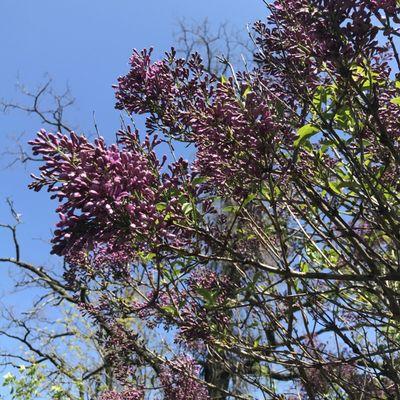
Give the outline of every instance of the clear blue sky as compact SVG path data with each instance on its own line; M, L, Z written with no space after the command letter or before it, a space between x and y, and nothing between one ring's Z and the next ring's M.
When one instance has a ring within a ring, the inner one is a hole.
M266 10L262 0L148 0L144 1L134 0L0 0L0 32L2 54L0 66L0 98L18 101L22 99L15 86L18 79L29 88L35 88L46 80L45 73L53 78L55 86L61 90L68 84L73 95L76 99L76 104L67 116L70 123L80 132L93 132L93 111L102 135L111 140L119 126L119 112L114 109L114 97L111 85L116 82L116 78L127 71L127 62L133 48L155 47L155 56L161 55L173 45L173 33L179 19L201 21L207 17L215 26L226 21L239 29L244 29L247 23L265 17ZM27 190L32 164L25 168L17 167L0 171L0 221L7 220L7 211L3 199L9 196L14 199L16 207L23 215L24 224L20 227L24 242L24 257L37 261L45 261L48 248L40 241L31 238L49 240L50 229L56 217L53 213L54 204L50 205L47 194L36 194ZM17 112L10 112L6 115L0 113L0 126L2 138L2 149L13 148L14 144L9 135L26 134L24 141L34 136L36 131L41 127L37 118L29 118ZM0 240L0 255L6 250L6 242ZM0 167L5 165L4 157L0 162Z
M0 37L1 43L0 84L0 98L7 100L23 101L15 86L18 79L29 88L35 88L46 80L45 74L49 74L53 79L56 87L63 89L67 83L77 102L67 118L77 130L83 132L93 131L93 111L102 135L111 139L119 126L119 112L114 109L114 96L111 87L117 77L127 71L127 61L133 48L155 47L155 56L160 55L173 45L173 33L179 19L201 21L207 17L214 26L226 21L239 29L244 29L246 24L266 16L266 8L261 0L93 0L0 0ZM50 233L56 219L54 204L50 202L46 193L35 194L27 189L32 165L24 167L17 165L10 169L0 169L0 222L11 221L5 202L6 197L12 198L24 221L20 228L23 259L39 263L57 263L48 256ZM9 137L25 133L24 141L34 137L36 131L41 128L38 120L11 111L8 115L0 114L1 152L14 146L14 141ZM13 286L8 276L10 272L2 266L0 273L0 299L10 306L31 305L33 295L7 295ZM0 231L0 256L11 255L8 238ZM0 168L6 164L5 158L0 157Z

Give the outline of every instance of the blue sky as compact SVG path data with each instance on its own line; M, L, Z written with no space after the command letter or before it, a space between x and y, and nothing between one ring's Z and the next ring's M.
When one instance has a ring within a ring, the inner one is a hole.
M101 134L111 140L119 126L120 113L114 109L114 97L111 85L116 82L116 78L127 71L127 62L133 48L155 47L155 57L160 56L173 45L173 34L179 19L202 22L207 17L214 26L226 22L238 29L244 29L246 24L266 16L266 8L261 0L144 0L0 0L0 35L1 41L0 86L0 98L17 102L24 101L16 87L17 80L32 90L47 80L46 76L52 77L55 87L61 91L68 85L76 101L66 118L79 132L93 132L93 111ZM24 167L18 164L4 170L7 160L3 155L0 159L0 222L10 222L5 199L11 197L23 219L20 229L23 260L51 265L58 262L49 257L49 241L56 218L54 204L50 202L46 193L34 193L28 190L29 174L35 167L29 164ZM24 134L22 142L34 137L36 131L41 128L38 119L15 112L0 114L1 152L15 148L13 137ZM8 275L15 273L1 265L0 276L0 299L7 307L30 306L36 293L9 295L13 285ZM0 230L0 256L12 256L9 238Z
M15 86L18 80L29 88L34 88L46 81L46 74L53 79L55 87L61 91L68 85L77 102L67 116L68 121L80 132L93 132L93 111L102 136L111 139L119 126L120 113L114 109L114 97L111 85L116 82L116 78L127 71L127 62L133 48L155 47L155 57L160 56L173 45L173 32L179 19L201 21L206 17L215 25L226 21L238 29L244 29L247 23L264 17L266 11L262 0L205 0L201 1L187 0L149 0L145 1L131 0L0 0L0 37L2 41L2 61L0 65L0 98L5 100L24 101ZM14 199L16 207L23 215L24 223L21 227L21 235L27 240L24 256L35 261L46 260L46 245L40 240L31 241L33 238L47 240L50 236L50 229L55 219L46 194L36 194L26 190L32 165L28 165L26 169L16 166L10 170L0 170L0 220L4 221L8 217L3 199L9 196ZM10 112L5 115L0 114L0 124L2 149L12 148L14 144L8 137L25 133L24 141L32 137L41 126L37 118L29 118L17 112ZM6 244L2 239L0 243L0 253L5 250ZM0 166L4 166L6 161L0 159Z
M120 123L120 113L114 109L114 95L111 87L117 77L127 71L127 62L133 48L155 47L155 57L160 56L173 45L173 35L178 19L201 21L207 17L215 26L226 21L238 29L244 29L247 23L264 17L266 11L262 0L218 0L214 1L154 0L141 1L133 0L71 0L67 1L41 0L0 0L0 37L2 41L2 61L0 65L0 98L5 100L24 101L15 86L18 80L31 90L46 81L46 74L52 78L56 89L61 91L68 85L77 102L66 116L71 125L80 132L94 132L93 111L101 134L111 141ZM56 219L46 193L37 194L27 190L32 164L25 167L15 166L11 169L0 169L0 221L8 220L7 210L3 198L12 197L16 207L23 215L24 224L20 228L24 244L23 256L34 261L45 261L48 248L43 242L49 239L51 226ZM3 151L15 147L12 137L24 133L23 143L34 136L36 131L41 128L38 119L15 112L0 115L0 124ZM6 250L7 244L2 240L0 244L0 254ZM0 168L6 164L4 157L0 161Z

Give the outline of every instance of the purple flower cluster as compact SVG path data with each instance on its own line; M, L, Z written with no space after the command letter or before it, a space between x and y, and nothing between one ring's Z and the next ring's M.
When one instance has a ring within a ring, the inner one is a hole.
M125 109L131 113L138 113L151 112L156 102L168 104L178 92L174 77L165 61L159 61L153 64L151 62L151 58L152 48L148 51L143 49L140 53L135 49L130 59L131 70L127 76L118 78L118 84L116 87L118 90L116 94L117 102L117 108ZM183 68L177 70L183 72Z
M257 43L260 50L256 57L264 69L269 73L284 80L290 89L290 78L301 77L308 89L322 83L327 78L326 73L328 67L331 74L340 74L351 64L366 58L373 60L387 50L376 40L379 29L374 22L374 12L384 11L393 13L396 7L395 1L348 0L344 1L328 0L323 1L311 0L276 0L271 6L272 11L267 24L259 22L254 25L257 35Z
M125 110L130 113L149 114L146 124L150 132L160 130L172 135L180 136L190 134L190 128L185 121L185 116L190 115L193 110L204 107L204 102L212 93L213 89L212 82L216 79L206 74L199 56L195 53L188 62L182 59L177 58L174 49L166 55L165 59L152 63L151 58L152 49L139 52L135 49L130 59L130 70L127 75L118 78L118 84L114 86L117 100L116 108Z
M167 308L174 308L178 307L179 303L186 300L186 292L177 293L175 290L164 291L149 291L146 296L148 300L142 301L137 301L133 302L132 307L133 311L142 319L146 320L148 327L152 329L163 323L168 327L174 324L174 318L164 311Z
M139 389L129 389L122 392L110 391L105 392L101 395L100 400L142 400L144 399L144 395L143 390Z
M288 143L293 140L292 130L279 123L283 115L278 118L275 106L280 93L273 93L277 88L271 87L265 92L256 76L241 75L238 83L231 79L217 83L213 77L206 74L198 56L187 63L183 60L175 58L173 53L161 62L151 63L150 52L144 50L140 53L135 51L130 59L131 69L127 75L119 78L116 88L117 108L124 109L129 112L146 113L150 115L147 120L147 125L151 131L158 129L169 135L177 135L187 142L195 144L197 157L193 165L193 172L209 179L204 187L210 190L237 192L247 190L262 179L271 162L270 156L274 151L276 145L282 141Z
M208 187L231 189L236 192L252 186L263 178L269 159L269 155L279 139L279 128L274 121L274 112L271 100L265 93L261 96L251 91L251 87L243 81L241 94L237 92L234 83L230 82L218 84L211 101L205 105L203 109L193 113L190 120L191 128L194 134L194 139L197 150L197 157L193 167L201 175L209 178Z
M323 367L310 368L305 371L308 378L308 389L314 395L319 396L315 398L323 398L331 393L333 385L338 384L346 388L346 394L353 398L359 398L366 395L373 399L386 399L388 393L392 393L395 399L395 391L393 386L387 380L383 378L380 382L373 377L370 373L352 364L347 363L337 364L333 363ZM307 394L307 390L303 387L302 392L302 398L308 399L312 398Z
M159 212L156 205L165 200L165 194L172 185L176 185L179 178L160 173L161 166L150 146L139 145L137 136L131 138L136 144L136 148L126 146L121 149L116 145L107 147L103 139L96 139L92 144L84 137L71 133L70 137L60 134L52 134L41 130L35 140L31 141L34 154L43 156L45 163L40 169L42 174L29 186L37 191L46 187L61 204L57 209L60 217L53 241L53 252L66 257L72 263L82 263L90 252L96 256L98 263L111 262L125 262L131 259L136 250L147 250L151 247L164 242L178 240L172 229L172 215L178 218L181 208L176 199L169 199L166 208ZM167 222L165 217L167 212L171 215Z
M389 14L390 15L394 15L399 9L399 8L396 3L396 0L372 0L364 2L373 10L376 11L381 11L381 10Z
M234 284L228 276L223 273L219 271L214 270L208 267L200 267L192 272L188 280L189 293L193 295L199 291L204 289L206 290L215 291L218 295L215 300L219 303L223 303L235 289Z
M207 388L199 379L200 368L191 357L182 357L173 359L163 366L162 370L159 376L164 392L164 400L209 400Z
M158 292L150 291L147 296L148 300L144 302L134 302L133 309L141 319L145 319L150 329L162 324L167 328L174 326L178 328L178 332L176 337L176 341L197 348L201 348L204 342L210 341L215 334L216 330L221 332L229 326L230 320L229 316L222 310L222 306L228 297L233 288L227 277L209 269L204 268L194 272L187 281L187 288L177 291L176 288L166 288ZM212 307L205 307L205 300L208 296L213 299L214 303ZM172 309L179 310L179 318L169 311Z

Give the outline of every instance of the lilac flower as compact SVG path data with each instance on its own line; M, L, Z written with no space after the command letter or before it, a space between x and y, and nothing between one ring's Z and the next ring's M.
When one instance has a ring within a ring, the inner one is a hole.
M101 395L100 400L142 400L144 399L144 395L143 390L139 389L129 389L122 392L110 391L105 392Z
M118 81L116 97L118 101L117 108L123 108L133 113L142 113L151 111L155 100L168 103L169 99L177 93L177 87L175 86L174 77L165 61L159 61L153 64L151 62L151 58L152 48L148 51L144 50L140 53L135 49L130 59L131 72L126 76L118 78Z
M268 24L257 22L254 27L257 34L257 43L260 50L256 56L262 68L268 73L284 81L289 91L295 76L304 82L304 88L310 89L324 83L328 78L326 72L328 69L331 75L340 75L345 71L347 66L366 58L372 61L387 49L376 40L378 28L374 23L371 9L377 12L382 10L393 13L395 6L395 1L372 1L368 0L346 1L329 0L322 2L314 0L276 0L271 6L273 12L268 18Z
M127 75L119 78L116 88L117 108L124 109L131 113L135 112L149 114L147 125L151 131L159 129L167 135L178 136L184 140L195 145L197 152L196 160L193 165L193 172L208 179L204 187L212 191L229 191L236 193L248 191L262 179L271 161L269 156L274 153L275 147L280 142L289 143L293 138L291 130L279 123L284 114L278 119L275 107L276 88L271 86L268 92L254 89L261 84L256 76L243 75L237 88L233 78L223 83L215 83L215 77L206 74L200 60L196 57L188 62L175 58L174 52L161 62L151 63L150 53L144 50L140 53L135 51L131 58L131 69Z
M162 370L159 376L164 392L164 400L208 400L209 398L208 392L206 387L199 379L200 368L191 357L182 357L180 358L175 358L162 367Z
M130 59L130 70L127 75L118 78L118 84L114 86L116 90L116 108L125 110L130 113L147 114L151 115L146 122L149 132L160 130L171 135L182 136L184 132L190 134L190 126L186 125L184 117L196 108L201 108L213 89L212 83L216 78L205 73L199 55L195 53L188 62L182 59L177 59L174 49L167 53L165 59L152 63L151 58L152 49L149 51L143 50L139 52L135 49Z
M131 260L137 250L149 251L151 247L167 241L179 241L172 224L174 214L178 219L181 208L176 199L169 199L166 208L160 212L157 208L157 204L166 200L166 190L179 182L179 176L173 176L175 172L179 175L186 167L183 161L178 162L171 174L160 174L161 166L151 149L139 144L134 133L131 138L136 144L136 148L111 146L107 147L103 139L98 139L92 144L84 137L71 133L69 138L61 134L53 134L41 131L36 139L30 142L35 155L42 154L46 163L40 168L42 174L29 186L37 191L46 187L61 204L57 209L60 218L53 241L53 252L66 257L70 262L79 264L88 260L88 252L96 257L94 264L124 262ZM167 212L170 216L169 220L165 218Z
M182 343L191 347L202 347L202 343L208 342L216 335L215 331L222 332L228 328L230 321L229 315L223 311L222 306L234 288L228 278L209 269L204 268L194 272L188 280L187 284L187 288L179 290L175 288L167 288L163 289L158 292L150 291L147 295L148 300L140 302L134 302L133 309L141 319L146 320L148 327L153 328L161 324L168 329L176 326L178 330L176 337L176 342ZM203 295L204 291L211 294L215 301L215 307L205 307L205 301ZM170 312L171 309L179 310L179 317Z
M193 113L190 121L197 150L197 157L193 166L194 170L201 176L208 177L208 187L226 191L229 187L233 193L245 191L261 181L267 168L269 154L273 153L276 143L280 141L280 130L274 115L273 103L265 93L261 96L255 92L251 92L251 87L243 82L244 99L239 98L233 82L219 84L214 92L212 99L203 109ZM251 93L246 93L249 89Z

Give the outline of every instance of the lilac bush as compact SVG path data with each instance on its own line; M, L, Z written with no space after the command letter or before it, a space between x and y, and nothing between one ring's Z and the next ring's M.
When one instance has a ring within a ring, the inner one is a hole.
M252 37L256 46L254 69L237 72L229 65L230 75L221 77L207 72L198 53L185 61L172 49L162 60L152 61L152 50L133 51L128 72L115 84L116 108L130 115L143 114L147 131L143 136L129 128L119 133L118 143L107 145L102 137L92 142L72 132L69 136L41 131L32 143L34 154L43 156L41 173L30 186L37 191L45 187L59 203L60 220L53 239L53 251L67 260L66 277L71 288L88 289L81 305L101 331L124 392L109 391L105 398L129 398L138 386L137 398L192 399L308 398L391 399L400 397L399 289L400 219L399 173L400 157L400 98L398 42L400 9L395 1L278 0L270 3L267 20L254 23ZM174 145L182 142L196 151L193 160L176 159ZM150 342L133 321L139 320L155 331L156 338ZM170 154L160 155L160 148L170 148Z

